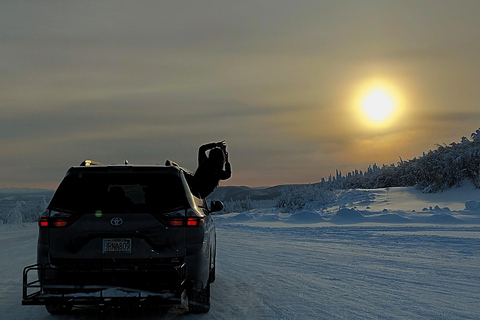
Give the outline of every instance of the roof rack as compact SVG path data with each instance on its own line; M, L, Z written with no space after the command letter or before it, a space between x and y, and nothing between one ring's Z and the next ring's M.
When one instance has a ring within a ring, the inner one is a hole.
M82 166L86 166L99 165L103 165L102 163L92 160L85 160L79 165Z

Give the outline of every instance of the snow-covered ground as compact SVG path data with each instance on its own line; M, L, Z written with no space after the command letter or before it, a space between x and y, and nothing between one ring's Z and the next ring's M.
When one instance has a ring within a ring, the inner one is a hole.
M314 202L298 212L284 213L275 208L265 207L238 213L231 213L216 217L218 235L217 280L212 286L212 308L207 315L193 315L185 313L183 309L114 309L100 313L96 310L74 310L72 314L58 319L480 319L480 204L480 190L467 186L436 194L423 194L411 188L345 191L336 202L326 206L316 207ZM21 306L21 274L24 266L35 262L37 227L30 223L22 227L5 225L0 228L0 319L53 319L42 306Z

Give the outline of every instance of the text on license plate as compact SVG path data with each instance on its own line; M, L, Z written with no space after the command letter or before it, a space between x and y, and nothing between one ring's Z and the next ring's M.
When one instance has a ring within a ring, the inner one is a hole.
M103 247L102 252L105 253L131 253L131 239L127 238L121 238L117 239L103 239Z

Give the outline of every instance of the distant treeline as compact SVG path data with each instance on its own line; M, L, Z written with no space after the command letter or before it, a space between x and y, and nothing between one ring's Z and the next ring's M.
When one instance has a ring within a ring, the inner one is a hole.
M401 160L397 164L383 165L380 167L375 164L368 167L366 171L355 171L342 175L341 171L337 171L335 176L329 176L327 180L323 179L319 184L324 188L340 189L361 188L367 189L391 187L413 186L426 192L434 192L443 190L460 185L462 181L466 179L471 180L476 187L480 189L480 128L476 132L471 134L471 139L462 136L460 143L452 143L448 145L437 145L437 149L424 153L421 157L406 161Z

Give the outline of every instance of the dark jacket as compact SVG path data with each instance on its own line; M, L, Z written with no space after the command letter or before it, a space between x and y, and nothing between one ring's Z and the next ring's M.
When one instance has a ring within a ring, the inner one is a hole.
M231 164L227 161L220 161L207 157L206 153L207 151L216 147L216 143L209 143L204 145L200 146L198 156L198 167L194 175L194 179L197 192L201 198L207 197L218 185L220 180L225 180L231 178Z

